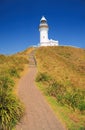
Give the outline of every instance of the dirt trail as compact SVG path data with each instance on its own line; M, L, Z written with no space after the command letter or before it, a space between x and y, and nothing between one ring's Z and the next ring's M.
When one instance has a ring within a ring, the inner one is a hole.
M16 128L16 130L65 130L65 129L59 121L55 116L55 115L51 109L48 104L45 100L41 93L37 88L35 84L35 77L37 72L36 63L33 55L35 54L31 53L30 56L30 61L29 65L30 69L28 73L21 78L19 83L18 92L19 97L23 102L24 103L26 108L26 112L22 120L18 125Z

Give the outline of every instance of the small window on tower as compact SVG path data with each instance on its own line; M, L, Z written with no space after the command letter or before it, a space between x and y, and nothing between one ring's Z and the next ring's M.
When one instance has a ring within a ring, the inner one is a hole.
M45 36L42 37L45 38Z

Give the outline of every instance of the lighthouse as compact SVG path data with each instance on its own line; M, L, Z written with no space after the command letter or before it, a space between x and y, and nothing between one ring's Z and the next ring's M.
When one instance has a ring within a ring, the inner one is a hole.
M49 40L48 36L49 26L48 26L46 18L43 16L40 21L39 27L40 35L40 44L38 45L43 46L57 46L58 45L58 41L52 40L53 39Z
M43 16L40 21L39 29L40 33L40 45L42 46L46 46L49 40L48 39L48 32L49 28L47 22L47 21L44 16Z

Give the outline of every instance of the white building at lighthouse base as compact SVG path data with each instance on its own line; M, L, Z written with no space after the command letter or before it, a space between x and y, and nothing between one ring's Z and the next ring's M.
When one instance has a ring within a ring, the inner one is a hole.
M42 42L38 45L41 46L59 46L59 42L55 40L50 39L50 40L47 41L49 42Z

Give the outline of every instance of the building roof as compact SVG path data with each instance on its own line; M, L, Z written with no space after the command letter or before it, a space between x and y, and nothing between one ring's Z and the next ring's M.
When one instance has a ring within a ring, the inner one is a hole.
M40 21L47 21L45 17L43 15Z

